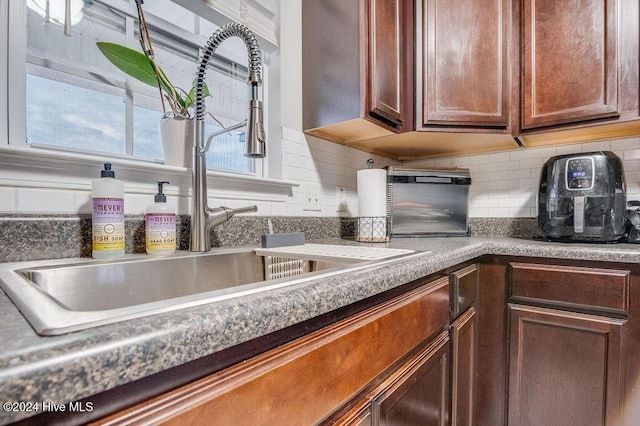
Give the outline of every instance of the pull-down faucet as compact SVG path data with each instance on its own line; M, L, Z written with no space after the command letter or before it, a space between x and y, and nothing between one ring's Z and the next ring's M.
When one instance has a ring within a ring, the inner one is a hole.
M200 252L209 251L211 247L210 240L210 229L228 220L237 213L257 211L257 206L249 206L236 209L225 207L209 208L207 198L206 153L213 137L219 134L242 126L246 123L246 131L244 155L250 158L263 158L265 154L265 143L266 139L263 124L262 104L258 99L258 88L261 83L261 67L262 63L258 44L254 34L246 26L236 23L225 25L214 32L205 45L200 61L196 78L195 105L196 116L195 123L195 137L193 149L191 218L190 229L190 251ZM205 106L203 92L204 77L208 63L217 47L225 40L233 36L237 36L243 39L248 51L249 59L249 67L248 83L251 88L251 96L248 112L247 120L224 129L211 135L205 146L204 139L204 126Z

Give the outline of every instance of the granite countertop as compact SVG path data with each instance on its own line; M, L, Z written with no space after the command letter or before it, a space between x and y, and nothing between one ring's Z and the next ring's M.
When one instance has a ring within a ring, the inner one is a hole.
M64 403L80 399L205 356L298 323L485 254L489 254L635 263L640 262L640 246L628 244L566 244L511 238L458 237L452 238L417 238L395 239L388 243L366 245L416 250L424 253L398 260L381 267L373 264L368 268L323 278L313 279L290 286L204 305L117 323L53 337L42 337L36 334L4 292L0 291L0 401L44 401ZM35 414L1 410L0 423L4 424ZM334 244L358 244L351 240L316 241Z

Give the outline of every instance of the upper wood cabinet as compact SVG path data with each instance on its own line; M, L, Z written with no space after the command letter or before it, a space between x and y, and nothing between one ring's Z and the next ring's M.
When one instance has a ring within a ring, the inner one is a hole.
M511 0L419 0L417 11L417 118L417 130L437 129L441 126L466 126L498 128L508 128L510 123L511 49Z
M572 1L542 0L523 0L522 5L522 129L571 123L619 115L618 92L618 36L619 32L618 13L619 0L594 0Z
M381 121L401 131L411 130L413 126L413 83L413 34L412 27L413 8L411 2L400 0L371 0L363 2L366 30L368 35L362 39L366 44L366 57L368 61L367 73L365 80L367 85L366 98L367 102L366 113L371 119Z
M414 97L414 14L413 0L363 0L355 1L333 0L302 0L303 129L308 133L334 141L344 143L390 135L400 132L412 130L414 125L413 105Z
M640 64L637 59L640 48L640 11L637 0L367 0L352 1L326 0L303 0L303 127L307 133L360 149L400 160L407 160L461 154L628 137L640 135Z

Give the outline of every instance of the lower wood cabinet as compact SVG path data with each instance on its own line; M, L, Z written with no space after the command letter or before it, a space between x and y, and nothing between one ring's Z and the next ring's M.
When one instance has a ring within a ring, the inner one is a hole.
M625 362L625 341L630 292L630 271L576 266L511 263L509 269L509 300L516 303L508 303L509 342L508 383L508 422L509 426L542 425L623 425Z
M406 425L427 426L431 425L442 426L449 424L449 363L450 343L447 331L443 332L416 355L412 357L400 367L388 378L365 397L349 412L341 418L330 424L346 426L369 426L376 425L387 426Z
M422 286L260 355L101 420L98 424L156 424L259 425L317 424L326 420L359 395L383 382L389 384L371 398L363 398L359 404L366 408L352 424L368 424L369 419L380 418L382 424L396 424L395 419L405 416L417 419L413 424L446 424L448 409L448 352L449 284L447 278L441 278ZM414 412L416 400L424 402L418 412ZM374 409L367 412L369 404ZM427 348L415 355L423 347Z
M425 350L406 364L384 384L379 393L374 397L372 405L374 416L374 425L389 426L403 425L410 426L443 426L449 424L449 342L448 333L444 332Z
M621 410L623 360L622 340L624 321L605 317L529 306L509 305L510 323L509 402L509 425L517 426L532 425L619 425Z

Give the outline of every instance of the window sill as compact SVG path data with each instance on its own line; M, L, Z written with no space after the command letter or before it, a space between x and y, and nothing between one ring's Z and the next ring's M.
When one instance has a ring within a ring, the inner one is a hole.
M24 147L6 146L0 148L0 185L17 188L38 188L90 191L92 179L97 177L105 162L111 162L117 178L125 182L125 191L142 194L154 194L157 180L167 180L171 182L175 195L191 195L191 173L190 169L165 165L159 162L134 160L115 156L100 156L59 151L28 146ZM286 202L292 188L299 185L293 182L218 171L207 171L209 196L224 199L250 199L259 201Z

